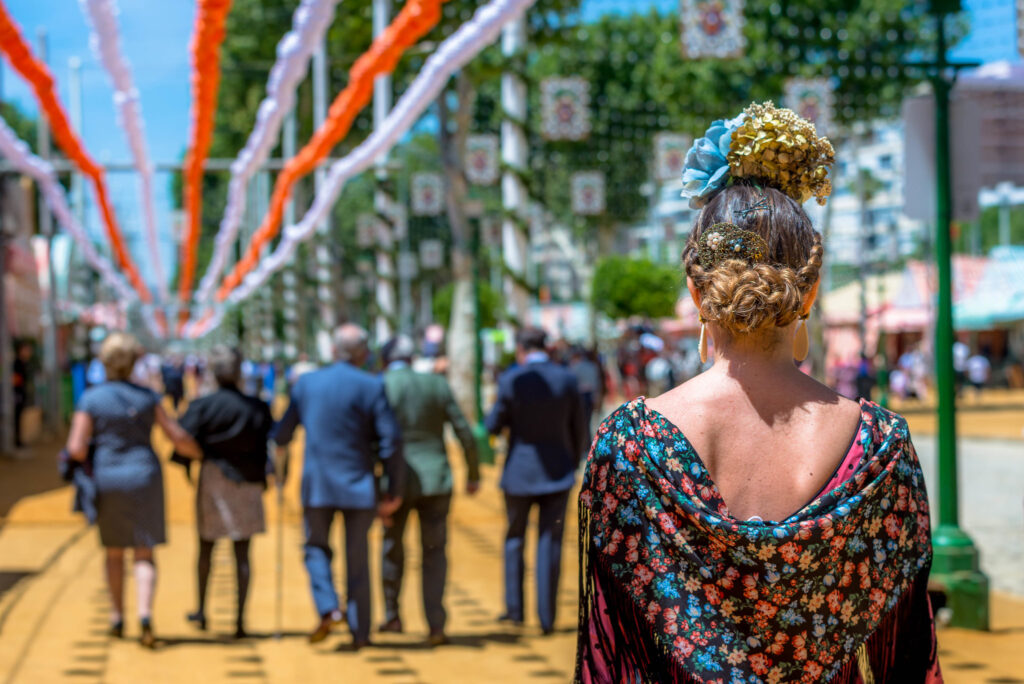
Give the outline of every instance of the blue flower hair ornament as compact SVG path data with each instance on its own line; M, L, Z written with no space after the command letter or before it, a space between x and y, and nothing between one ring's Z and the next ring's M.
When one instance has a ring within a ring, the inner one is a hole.
M745 113L730 120L721 119L713 121L703 137L696 140L686 155L682 177L683 187L682 197L689 197L690 208L697 209L703 207L714 193L726 186L730 180L730 165L727 158L732 142L733 134L742 124L745 118Z

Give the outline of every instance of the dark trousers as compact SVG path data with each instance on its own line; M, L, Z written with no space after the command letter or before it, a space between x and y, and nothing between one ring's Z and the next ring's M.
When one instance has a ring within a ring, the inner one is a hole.
M368 555L368 533L377 512L372 509L342 509L330 507L308 507L304 509L305 545L305 563L309 577L314 601L318 614L322 616L339 609L339 600L335 589L331 564L333 555L330 545L330 533L335 514L341 512L345 527L345 546L347 609L347 619L355 641L368 641L370 631L370 589Z
M561 548L569 490L542 495L524 496L505 495L508 520L508 528L505 544L505 587L506 613L511 619L520 621L524 620L523 589L524 566L523 555L526 529L531 507L536 504L539 508L538 535L535 570L538 614L542 629L549 630L554 626L561 561Z
M419 520L422 554L422 591L425 615L431 633L444 631L446 616L443 601L447 570L446 544L447 540L447 521L450 508L451 494L420 497L404 502L392 519L391 525L384 529L382 549L382 579L386 621L391 621L399 618L399 598L403 579L405 559L403 537L410 512L416 509Z

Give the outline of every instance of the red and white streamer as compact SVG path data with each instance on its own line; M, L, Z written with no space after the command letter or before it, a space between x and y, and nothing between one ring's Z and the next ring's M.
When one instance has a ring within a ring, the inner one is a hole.
M245 207L248 182L264 163L277 142L283 119L295 104L297 86L306 74L310 58L333 19L336 6L341 0L303 0L294 12L292 28L277 44L277 58L270 72L266 88L266 95L258 108L255 125L244 147L232 164L226 207L215 241L213 255L195 296L196 301L202 302L209 300L226 265L229 254L238 234Z
M139 93L134 84L131 67L122 53L118 22L119 9L116 0L79 0L91 28L89 44L112 80L114 91L114 100L118 123L124 132L138 173L143 221L153 276L162 302L168 300L167 283L160 254L153 186L153 167L148 152Z
M0 155L21 172L35 179L42 194L57 220L67 231L77 245L86 261L114 290L123 302L139 301L138 294L114 268L110 261L96 251L85 230L70 211L64 189L59 183L52 164L33 154L27 144L0 118ZM147 326L155 337L163 337L150 307L143 307L142 311Z
M354 176L370 167L379 156L392 148L436 99L451 76L497 38L503 26L521 16L537 0L492 0L476 11L473 17L440 45L378 129L346 156L332 164L325 182L300 222L286 227L274 252L263 260L226 299L229 304L237 304L249 296L275 272L286 265L298 244L309 238L333 206L345 183ZM186 333L192 336L202 336L217 327L223 318L225 307L219 306L192 325L186 326Z

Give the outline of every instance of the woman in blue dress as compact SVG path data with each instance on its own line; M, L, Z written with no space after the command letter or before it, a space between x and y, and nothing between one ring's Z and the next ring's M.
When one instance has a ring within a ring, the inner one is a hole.
M113 333L101 344L100 357L106 372L106 381L89 389L83 394L73 416L66 450L72 459L89 462L97 491L98 524L101 542L106 550L106 574L111 600L111 636L120 637L123 633L124 549L132 548L141 629L140 644L151 649L156 644L150 620L156 576L153 548L165 542L164 498L161 465L152 448L151 435L154 422L160 427L179 453L197 458L202 456L199 446L163 409L157 394L130 381L132 370L143 351L137 340L126 333Z

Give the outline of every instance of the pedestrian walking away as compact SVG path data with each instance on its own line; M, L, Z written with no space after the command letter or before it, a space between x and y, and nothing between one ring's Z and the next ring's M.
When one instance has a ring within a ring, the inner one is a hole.
M161 408L159 396L151 390L132 384L129 380L135 363L142 353L142 348L133 336L123 333L111 333L99 349L107 380L86 390L74 412L66 449L71 459L86 463L95 483L100 540L106 551L106 573L111 603L110 634L119 638L123 633L124 549L132 548L142 644L152 648L156 643L151 622L151 614L156 578L153 548L166 541L163 480L161 466L151 446L151 433L155 422L181 455L195 458L201 455L198 443Z
M415 372L411 366L415 349L412 338L400 335L384 346L383 354L387 367L385 384L388 401L394 410L402 433L407 472L401 507L385 523L382 550L382 577L385 614L384 632L403 632L403 623L399 613L399 598L403 581L405 556L403 538L410 513L415 511L419 519L422 553L421 570L424 610L429 630L428 642L434 646L446 643L444 595L447 572L447 526L453 488L452 475L444 440L445 423L451 425L461 446L467 467L466 492L474 495L480 486L477 448L469 425L457 404L446 379L440 374Z
M500 485L505 494L508 523L504 553L505 596L506 612L498 619L516 624L524 622L523 584L525 535L530 511L535 505L539 510L536 572L537 609L542 631L549 635L554 629L557 590L561 566L561 547L566 507L575 472L587 440L583 403L574 373L552 362L545 351L546 335L540 328L524 328L517 336L517 366L503 373L499 379L497 400L486 420L487 429L494 435L508 429L508 449Z
M236 572L236 639L245 637L244 614L251 574L249 555L251 537L266 530L262 497L266 484L267 464L267 441L273 422L269 407L259 399L242 394L240 390L242 356L239 351L219 345L210 352L210 369L220 389L192 402L181 419L181 424L197 441L203 453L196 491L196 520L199 543L197 566L197 609L186 617L204 631L207 627L206 600L213 548L216 540L226 538L233 543Z
M333 580L330 534L335 516L341 512L345 527L345 561L347 584L347 621L353 636L353 647L358 649L370 643L370 591L368 533L375 517L390 518L399 508L406 475L398 424L387 400L383 380L359 369L369 356L366 330L348 323L336 329L333 338L335 364L299 377L291 393L288 409L274 430L274 438L279 447L278 459L287 466L287 447L300 423L305 429L305 448L301 488L305 533L305 562L320 622L310 636L311 643L322 641L343 618ZM383 462L387 493L379 497L375 463Z

